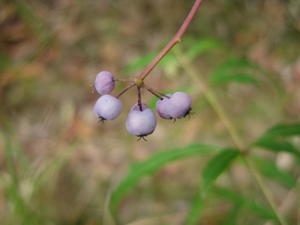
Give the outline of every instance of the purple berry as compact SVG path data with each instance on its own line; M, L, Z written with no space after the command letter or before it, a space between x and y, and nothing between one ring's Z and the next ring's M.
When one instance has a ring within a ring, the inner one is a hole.
M101 71L103 72L98 73L96 77L95 82L94 84L95 88L99 94L104 95L104 94L108 94L114 89L115 85L115 81L111 72L105 71Z
M118 99L110 95L102 95L97 101L94 107L94 111L95 113L98 117L99 118L103 120L112 120L118 117L121 112L122 106L122 102Z
M172 95L171 94L167 94L163 99L157 101L156 106L157 111L161 118L166 119L172 119L172 111L173 111L171 106L170 105L170 99Z
M131 110L128 115L126 122L126 127L129 133L135 136L142 137L144 137L152 133L153 133L154 130L156 126L156 118L152 110L151 110L144 104L142 104L142 110L141 112L140 107L136 104L131 108Z
M192 101L190 97L190 96L185 93L181 92L176 92L173 94L166 95L169 97L165 97L157 102L156 107L157 111L161 118L166 119L175 119L184 117L190 112L191 108Z

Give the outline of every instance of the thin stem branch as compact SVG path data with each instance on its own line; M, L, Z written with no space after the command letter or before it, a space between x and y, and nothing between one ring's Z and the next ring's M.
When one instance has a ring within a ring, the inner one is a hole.
M128 90L137 85L134 83L132 84L131 84L124 88L124 89L115 97L120 98L120 96L127 92Z
M202 2L202 0L195 0L194 4L184 21L179 29L175 35L161 51L154 59L142 72L139 76L139 79L144 80L148 75L161 60L177 43L181 42L181 40L187 29L192 21Z
M114 78L115 81L117 81L125 83L132 83L135 81L133 81L129 79L128 79Z
M297 205L297 200L300 199L300 198L297 198L298 191L297 191L299 188L300 178L298 175L297 181L295 185L292 189L290 189L286 196L282 199L284 199L282 203L281 203L279 207L279 212L280 210L281 214L287 214L292 206L292 205L296 203ZM263 225L271 225L273 224L272 221L268 221Z
M141 87L139 86L137 86L138 98L138 104L140 111L143 111L142 101L141 92Z
M162 96L157 93L152 89L148 87L144 86L147 91L148 91L155 96L161 100L163 99Z
M207 100L222 122L224 126L228 131L233 141L237 148L241 151L241 155L244 161L250 172L254 178L258 186L265 197L275 215L276 215L278 222L282 225L286 225L285 221L281 216L274 201L272 194L268 189L261 176L257 171L251 160L247 158L246 151L247 153L247 148L243 141L236 130L236 129L223 109L217 98L214 93L210 88L201 78L196 71L196 70L190 61L185 56L180 49L176 49L175 54L176 58L183 68L187 73L194 81L200 88L203 94Z
M158 91L153 89L154 88L151 88L145 84L142 86L149 91L151 93L158 97L159 95L159 98L165 97L166 98L171 98L169 96Z

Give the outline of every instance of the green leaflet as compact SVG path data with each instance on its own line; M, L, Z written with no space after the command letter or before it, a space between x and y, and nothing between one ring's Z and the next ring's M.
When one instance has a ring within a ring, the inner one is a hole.
M142 162L135 164L131 169L126 177L124 178L113 192L111 197L110 204L111 210L114 212L123 196L130 190L131 190L138 181L142 178L156 171L165 165L171 162L185 158L190 157L197 155L212 153L217 151L221 148L215 146L200 144L194 144L182 148L172 149L155 154L148 159Z
M270 219L276 221L278 220L271 210L267 209L269 208L267 207L262 204L257 202L252 199L243 196L235 192L225 188L218 187L214 187L212 190L214 194L216 194L222 198L225 198L231 201L236 204L242 205L247 208L251 210L254 213L265 219L269 220Z
M235 158L237 158L240 154L239 150L233 149L225 149L210 160L207 164L203 170L201 178L201 184L199 190L199 191L194 199L190 210L187 216L186 224L188 225L192 225L197 224L198 220L200 216L201 210L203 206L205 197L210 188L216 179L224 172L225 172Z
M286 141L280 141L267 137L263 137L251 145L254 146L259 147L275 152L287 152L292 154L300 158L300 153L298 149L293 145L290 143Z
M251 144L251 146L258 147L275 152L287 152L292 154L297 157L298 162L300 159L300 153L299 149L295 147L295 146L285 139L289 137L300 135L300 124L294 123L296 124L283 124L277 125L266 131L258 140Z
M149 54L145 55L134 60L127 65L126 66L124 69L124 72L128 73L136 71L143 68L149 64L153 59L155 56L154 52Z
M230 59L228 60L217 68L217 71L226 71L234 69L240 69L238 68L247 69L256 68L256 66L247 60L245 59Z
M267 160L257 157L256 158L255 156L254 161L256 165L261 174L270 179L275 181L288 188L292 188L296 185L297 181L297 179L293 177L290 173L279 168L277 166L273 161Z
M243 73L226 73L219 72L212 74L209 79L210 82L213 83L219 84L220 83L227 83L231 82L242 83L258 84L258 80L254 77Z
M210 160L204 169L202 173L202 188L206 189L211 186L211 185L217 178L220 175L228 168L231 163L240 153L238 150L234 149L226 149L220 153Z
M205 52L211 51L219 47L221 44L217 41L213 39L206 39L198 41L191 43L192 44L189 48L187 52L187 55L192 59L196 57Z
M287 137L300 135L300 123L295 123L293 124L281 124L277 125L266 131L263 137L271 137L275 138L280 137Z
M220 65L209 77L210 84L211 83L216 84L229 83L231 82L249 84L258 84L258 81L254 76L248 75L249 71L249 69L253 69L256 67L247 60L243 59L231 59Z

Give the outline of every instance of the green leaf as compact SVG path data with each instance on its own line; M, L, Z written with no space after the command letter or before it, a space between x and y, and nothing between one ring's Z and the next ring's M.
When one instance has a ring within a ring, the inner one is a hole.
M238 69L255 68L255 65L250 62L246 59L231 59L220 65L217 69L217 71L224 71L222 72L229 70Z
M128 73L136 71L145 67L152 61L155 56L155 54L154 53L150 53L142 57L140 57L135 60L134 60L125 66L124 71L124 72Z
M234 159L238 157L240 155L240 151L239 151L235 149L225 149L210 160L204 169L202 173L202 182L200 186L200 188L193 202L190 210L188 213L186 221L187 221L186 225L192 225L197 224L198 220L200 216L201 210L203 206L205 197L211 186L216 179L227 169Z
M254 146L259 147L275 152L287 152L292 154L300 158L300 153L298 149L290 143L286 141L282 141L276 140L267 136L265 136L261 138L251 145Z
M300 123L296 123L292 124L280 124L273 127L267 131L264 135L264 136L273 137L287 137L300 135Z
M34 215L30 208L26 202L22 194L20 184L21 178L16 166L17 165L21 166L22 170L23 163L19 162L23 157L22 151L17 143L13 141L8 137L5 141L5 150L4 154L7 167L7 171L9 175L10 179L7 185L4 189L7 199L11 206L12 212L16 215L21 218L24 224L32 224L35 219ZM27 165L26 168L27 170Z
M210 160L204 169L202 173L202 188L206 189L206 188L210 187L213 182L228 168L231 163L236 157L240 155L240 151L235 149L226 149L220 153Z
M246 74L240 73L229 73L217 72L213 74L212 74L209 79L209 82L217 84L224 83L234 82L239 83L246 83L256 84L258 83L257 79L252 76Z
M284 186L288 188L292 188L296 185L297 181L291 174L277 167L277 165L272 161L263 159L256 157L254 160L256 165L260 172L262 174L266 177L273 180L278 182Z
M170 54L166 55L159 63L161 65L165 66L169 66L170 63L173 67L174 65L172 64L177 63L176 57L174 55Z
M232 59L220 65L210 77L209 80L212 83L218 84L225 83L233 82L249 84L257 84L258 80L254 77L250 75L246 74L248 73L250 68L254 68L254 65L249 62L248 60L242 59Z
M268 208L262 204L257 202L252 199L243 196L234 191L229 190L229 189L218 187L214 187L212 191L216 194L222 198L225 198L231 201L236 204L240 204L249 209L254 213L263 218L268 220L272 220L277 221L277 219L273 212Z
M174 161L193 156L197 155L206 154L218 151L219 147L201 144L193 144L182 148L172 149L155 154L148 159L142 162L135 164L130 170L128 175L124 178L113 192L111 198L110 202L111 210L114 212L116 209L118 204L122 198L129 190L133 188L136 183L142 178L149 175L154 172L158 170L165 165Z
M190 58L194 58L196 57L202 53L210 51L215 49L220 46L220 43L218 41L211 39L205 39L207 40L202 40L195 42L191 43L191 45L188 51L187 50L187 54Z

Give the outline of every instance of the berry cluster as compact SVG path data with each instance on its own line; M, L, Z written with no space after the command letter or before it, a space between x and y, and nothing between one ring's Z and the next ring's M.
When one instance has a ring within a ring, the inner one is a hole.
M129 80L123 80L114 78L113 74L107 71L98 72L94 85L96 90L101 96L96 102L94 106L94 111L97 117L102 121L115 119L120 115L122 108L122 102L119 100L120 96L133 87L137 87L138 93L138 103L132 106L126 120L126 128L129 133L140 138L142 138L154 132L156 125L156 117L153 111L148 108L146 104L142 103L141 96L141 89L144 88L154 95L159 98L156 105L156 110L161 118L166 119L175 120L186 116L190 113L192 101L188 94L181 92L177 92L165 95L145 85L143 80L138 78L133 81ZM120 94L115 97L109 94L114 90L116 80L130 83Z

